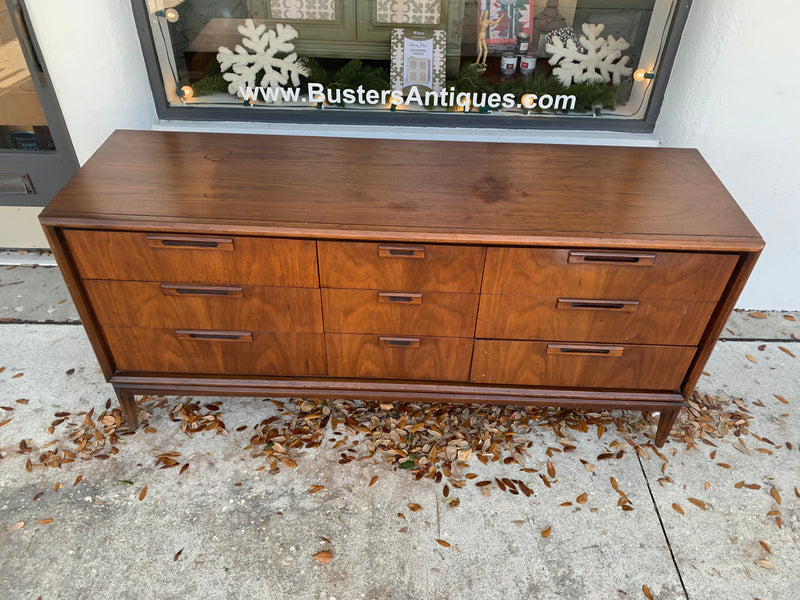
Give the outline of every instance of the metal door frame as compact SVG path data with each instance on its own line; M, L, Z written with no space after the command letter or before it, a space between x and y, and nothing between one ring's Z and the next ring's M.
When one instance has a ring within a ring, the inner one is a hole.
M11 19L45 115L56 150L48 151L28 152L10 149L0 149L0 173L8 175L28 175L34 188L34 194L0 194L0 206L44 206L80 167L55 93L49 73L42 58L42 54L32 26L24 0L5 0Z

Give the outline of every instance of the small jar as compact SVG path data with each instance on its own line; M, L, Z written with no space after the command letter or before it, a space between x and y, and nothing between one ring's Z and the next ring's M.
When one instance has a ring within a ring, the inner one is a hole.
M531 55L526 55L519 58L519 67L520 73L528 75L528 74L532 74L535 70L536 62L536 57Z
M511 75L516 72L517 64L517 57L514 53L510 52L506 52L501 55L500 70L501 74L506 75Z
M523 31L516 34L515 54L518 56L523 56L527 54L529 49L530 43L530 37L528 33Z

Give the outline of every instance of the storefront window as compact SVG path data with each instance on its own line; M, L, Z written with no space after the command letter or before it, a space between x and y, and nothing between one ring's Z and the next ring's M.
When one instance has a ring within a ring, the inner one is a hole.
M654 120L688 6L677 0L146 0L133 0L142 22L146 17L153 39L142 40L148 63L160 73L163 89L156 90L166 109L182 109L178 118L192 118L213 108L225 109L226 119L335 122L343 116L373 122L378 114L384 122L400 121L410 113L434 126L445 117L450 125L456 113L464 126L491 126L501 123L525 128L557 117L561 123L600 119L609 123ZM231 109L242 111L231 118Z

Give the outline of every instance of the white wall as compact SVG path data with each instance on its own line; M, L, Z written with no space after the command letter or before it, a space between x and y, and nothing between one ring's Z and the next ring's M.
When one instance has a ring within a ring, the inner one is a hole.
M794 257L800 257L800 235L793 230L800 224L799 179L800 153L791 142L800 139L800 88L800 66L794 46L793 26L800 21L800 2L790 0L695 0L655 134L650 136L590 133L561 134L555 133L415 129L391 130L371 127L289 126L219 123L155 123L156 117L129 0L103 0L78 4L54 0L28 1L29 11L79 159L83 163L115 128L193 129L322 135L401 137L634 145L663 143L670 146L698 147L765 238L767 247L739 303L741 307L769 309L800 309L800 278L795 275Z
M800 66L796 44L796 29L800 19L800 2L792 0L694 0L656 131L664 145L698 148L765 239L766 247L738 304L743 308L800 309L800 198Z
M115 128L149 129L157 119L129 0L94 0L87 2L71 2L59 0L36 0L26 2L31 20L79 161L82 165Z

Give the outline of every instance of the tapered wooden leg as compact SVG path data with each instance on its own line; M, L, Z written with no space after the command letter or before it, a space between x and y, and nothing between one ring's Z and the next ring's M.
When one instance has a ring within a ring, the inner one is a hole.
M125 390L115 390L121 408L125 417L126 422L132 431L136 430L138 426L137 404L133 393Z
M661 410L656 435L655 442L657 447L662 447L666 441L670 433L679 412L680 408L668 408Z

